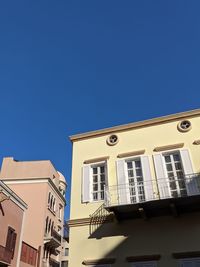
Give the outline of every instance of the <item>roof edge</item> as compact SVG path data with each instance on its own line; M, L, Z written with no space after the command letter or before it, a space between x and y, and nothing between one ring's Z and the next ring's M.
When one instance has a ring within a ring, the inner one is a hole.
M73 142L84 139L87 139L92 137L99 136L111 133L121 132L121 131L134 129L151 126L158 124L176 120L190 117L194 117L200 115L200 109L195 109L193 110L187 111L168 115L154 118L136 122L120 125L108 128L101 129L73 135L68 137L72 143Z

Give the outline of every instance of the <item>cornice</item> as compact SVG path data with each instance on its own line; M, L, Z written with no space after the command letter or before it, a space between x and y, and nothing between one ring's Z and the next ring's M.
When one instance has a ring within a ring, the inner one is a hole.
M94 131L73 135L68 138L73 142L84 139L87 139L92 137L96 137L108 134L135 129L139 128L148 127L159 124L175 121L180 119L184 119L194 117L200 116L200 109L196 109L194 110L188 111L169 115L151 119L132 123L121 125Z
M166 145L164 146L155 147L153 151L158 152L169 150L174 149L182 148L184 145L184 143L179 143L177 144Z

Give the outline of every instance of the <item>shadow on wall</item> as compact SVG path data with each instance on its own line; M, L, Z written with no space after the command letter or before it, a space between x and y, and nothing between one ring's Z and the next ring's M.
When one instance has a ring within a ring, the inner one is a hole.
M200 217L200 212L195 212L190 214L185 214L178 217L168 216L157 217L146 220L140 219L125 220L120 222L114 221L101 224L88 238L89 240L93 241L94 246L99 242L98 246L103 247L107 247L108 251L103 258L113 260L116 262L113 266L130 266L130 259L135 257L154 256L159 260L158 267L160 266L167 267L169 263L173 266L177 266L177 261L171 256L174 253L199 250L199 244L200 229L199 225ZM100 262L98 263L104 264L110 262Z

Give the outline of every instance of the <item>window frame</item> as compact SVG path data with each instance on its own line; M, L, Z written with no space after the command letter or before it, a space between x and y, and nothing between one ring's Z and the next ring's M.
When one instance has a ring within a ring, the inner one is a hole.
M100 161L102 162L98 162L89 164L90 170L90 175L89 179L90 183L90 202L95 203L100 202L104 202L105 198L105 190L103 190L104 194L103 200L99 197L102 190L93 191L93 168L99 168L103 166L104 166L104 170L105 180L104 189L108 182L108 174L107 161ZM99 175L97 172L98 178L97 179L98 188L101 184L101 180L100 178L101 172ZM97 193L97 199L94 199L93 194L96 193Z
M129 191L127 192L130 203L139 203L144 202L146 201L145 190L144 172L142 164L142 160L140 156L137 156L133 157L129 157L124 159L124 166L125 172L126 182L129 188ZM143 190L144 194L143 193L144 199L145 200L141 201L139 199L139 191L137 182L136 167L135 162L137 161L141 162L140 163L141 174L143 186ZM134 163L133 169L134 177L131 179L134 179L134 187L138 189L136 190L135 191L135 195L136 201L134 202L131 201L131 196L132 198L130 191L131 185L130 187L129 178L130 178L128 174L129 169L128 168L128 162L131 162L133 166L133 161Z
M181 151L179 150L169 150L171 151L166 151L162 153L162 160L165 176L167 180L168 189L170 194L171 198L173 198L172 193L170 186L170 183L168 175L167 166L166 166L167 164L165 160L165 156L170 156L170 160L172 155L178 154L180 158L180 162L183 175L185 178L185 173ZM178 195L179 198L180 196L180 188L177 181L177 175L175 175L175 181L177 189ZM174 174L175 174L175 163L173 159L173 163L171 160L172 169ZM186 193L187 195L187 187L185 184ZM185 179L184 180L185 182Z

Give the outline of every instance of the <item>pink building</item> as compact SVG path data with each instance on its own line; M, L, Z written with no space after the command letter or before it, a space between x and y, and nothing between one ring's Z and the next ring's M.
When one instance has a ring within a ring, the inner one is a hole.
M63 233L64 216L65 198L66 184L64 176L54 168L53 164L49 160L39 161L17 161L12 158L4 158L1 170L1 179L18 195L28 204L28 211L27 209L22 240L22 248L20 262L20 267L29 267L33 266L42 267L59 267L61 260L62 237Z
M8 266L15 267L19 267L20 262L21 248L22 241L23 235L25 211L27 207L26 203L21 199L7 186L0 180L0 267L4 267Z

